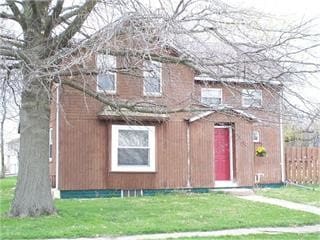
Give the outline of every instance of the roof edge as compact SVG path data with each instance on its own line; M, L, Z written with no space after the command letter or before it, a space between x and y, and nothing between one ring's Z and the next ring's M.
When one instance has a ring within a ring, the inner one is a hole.
M259 119L255 116L252 114L250 114L238 109L225 108L221 108L221 109L207 111L202 112L189 118L186 118L184 119L190 123L197 121L214 113L217 113L226 114L226 111L222 111L225 110L228 110L233 112L245 118L246 118L246 120L254 122L259 122ZM236 116L234 117L240 117L238 116L234 115Z

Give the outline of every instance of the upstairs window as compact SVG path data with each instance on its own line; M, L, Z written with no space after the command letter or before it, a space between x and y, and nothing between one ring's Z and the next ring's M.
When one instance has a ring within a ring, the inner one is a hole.
M214 106L217 105L222 104L222 89L216 88L202 88L201 91L201 101L202 103L210 106Z
M153 61L144 61L143 68L143 72L144 82L143 86L144 90L144 95L149 96L161 96L162 92L162 80L161 76L162 72L161 70L162 66L161 63Z
M112 171L137 172L155 172L155 126L143 126L121 125L112 125Z
M245 107L261 107L262 105L262 92L261 90L251 89L243 89L242 92L242 106Z
M96 60L98 72L97 79L97 91L100 92L112 93L116 93L116 71L115 73L116 65L116 57L114 56L103 54L98 54Z

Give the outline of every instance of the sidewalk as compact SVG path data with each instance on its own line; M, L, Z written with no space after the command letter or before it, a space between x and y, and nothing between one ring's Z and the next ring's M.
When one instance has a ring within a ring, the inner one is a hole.
M171 233L155 234L133 235L131 236L113 237L85 238L72 239L75 240L141 240L164 239L171 239L191 237L207 237L230 236L235 236L253 234L270 234L293 233L297 233L301 234L306 233L315 233L320 232L320 225L310 225L312 226L290 227L277 227L271 228L273 227L259 228L244 228L238 229L222 230L203 232L187 232ZM68 240L66 239L50 239L53 240Z
M236 196L236 197L247 200L251 201L265 203L280 206L286 208L302 211L307 212L318 215L320 215L320 208L304 204L296 203L289 201L273 198L266 197L255 195L249 195L247 196Z

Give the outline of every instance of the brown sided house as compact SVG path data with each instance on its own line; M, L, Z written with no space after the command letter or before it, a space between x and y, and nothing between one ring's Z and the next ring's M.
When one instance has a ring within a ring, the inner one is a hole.
M137 104L141 111L135 111L128 109L114 109L76 90L66 87L56 87L57 101L52 106L50 152L50 172L53 185L63 198L152 194L158 191L170 191L174 189L207 190L211 188L252 186L256 184L270 184L283 182L282 136L279 113L280 104L279 95L281 87L274 83L250 83L235 79L223 83L202 75L183 65L139 60L144 69L134 75L111 71L109 66L120 68L126 63L121 57L99 54L91 59L100 71L97 75L80 80L89 83L94 91L106 93L111 100ZM191 111L171 113L165 109L190 107ZM260 146L266 147L267 156L256 156L256 149ZM69 78L78 82L77 76Z

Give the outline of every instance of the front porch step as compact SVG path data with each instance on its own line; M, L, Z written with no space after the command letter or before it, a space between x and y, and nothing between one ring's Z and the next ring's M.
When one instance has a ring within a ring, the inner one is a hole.
M213 193L214 191L218 192L222 192L237 196L246 196L255 195L254 191L252 190L254 189L246 188L220 188L218 189L212 189Z

